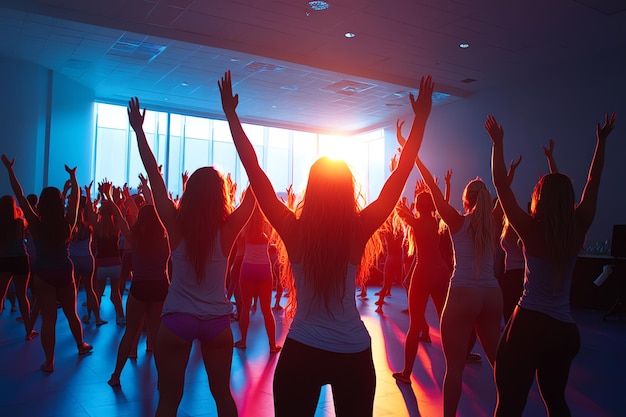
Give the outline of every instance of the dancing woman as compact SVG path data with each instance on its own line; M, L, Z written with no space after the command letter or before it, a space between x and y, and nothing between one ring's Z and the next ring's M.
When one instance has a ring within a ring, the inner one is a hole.
M318 402L321 386L330 383L333 392L336 414L341 415L372 416L376 380L372 356L370 337L356 307L355 284L359 266L365 271L363 260L370 266L374 255L366 253L366 246L371 237L387 218L396 205L411 169L421 143L426 122L431 109L433 85L429 77L422 78L418 98L410 97L415 116L412 130L396 169L387 179L378 198L362 210L358 208L353 175L346 163L325 157L318 159L311 167L307 185L298 215L280 201L269 179L260 166L254 149L242 127L237 113L238 95L233 95L230 71L218 83L221 93L223 109L227 118L238 154L244 166L260 207L285 244L295 281L295 297L297 309L277 365L274 378L274 403L276 416L313 416Z
M522 415L532 383L535 377L549 416L571 416L565 395L570 366L580 347L580 334L570 311L570 290L575 262L595 214L607 138L613 129L616 115L605 115L604 124L596 126L596 145L587 180L580 201L576 204L572 182L565 174L553 173L542 176L534 188L529 213L519 206L509 184L504 159L504 131L493 116L488 116L485 126L492 141L492 177L501 205L508 220L522 241L526 267L523 294L506 327L498 348L495 366L497 397L496 416L516 417Z
M230 325L232 304L226 297L225 278L229 254L237 236L247 221L254 206L254 195L247 192L239 207L232 212L231 198L223 176L214 167L202 167L193 172L188 180L178 206L170 197L155 157L150 148L142 127L145 113L141 111L138 99L134 98L129 101L128 115L130 123L136 134L139 153L148 176L157 213L165 228L170 242L172 262L172 272L171 283L163 307L160 327L155 347L157 368L159 376L159 400L156 416L175 416L183 394L185 373L193 341L198 338L211 392L215 400L219 416L237 416L237 408L230 389L230 377L233 349L233 337Z

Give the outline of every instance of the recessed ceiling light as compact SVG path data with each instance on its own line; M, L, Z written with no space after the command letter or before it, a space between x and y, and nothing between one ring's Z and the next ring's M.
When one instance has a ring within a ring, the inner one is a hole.
M329 5L326 1L322 1L316 0L318 1L310 1L309 4L312 10L319 11L325 10L328 9Z
M169 98L165 97L164 100L165 101L169 101Z
M240 62L240 59L235 58L231 58L230 61L233 62Z
M356 35L354 33L350 32L347 32L343 35L347 38L354 38Z
M459 46L462 49L468 49L470 47L469 43L460 43Z
M187 82L183 82L180 84L184 87L188 87L189 85L189 83Z

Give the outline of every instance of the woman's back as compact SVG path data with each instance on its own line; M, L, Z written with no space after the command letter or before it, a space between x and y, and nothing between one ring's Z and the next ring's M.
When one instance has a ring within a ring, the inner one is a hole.
M194 265L189 261L186 251L186 244L183 240L172 252L171 256L172 262L172 278L167 297L163 309L163 315L170 312L187 313L205 319L215 316L231 314L232 304L226 299L224 278L226 273L227 259L223 254L219 244L213 245L213 251L203 264L204 277L199 281Z

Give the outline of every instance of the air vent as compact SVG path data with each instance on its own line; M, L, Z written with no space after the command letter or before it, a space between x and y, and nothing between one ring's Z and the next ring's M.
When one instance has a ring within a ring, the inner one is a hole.
M120 38L109 50L107 54L135 59L149 63L164 51L167 47L163 45L156 44L139 40L125 39Z
M478 80L470 78L469 78L467 78L460 81L463 83L472 83Z
M243 68L245 69L252 72L267 71L280 71L284 69L284 67L279 66L269 63L265 63L257 61L252 61Z
M363 92L376 86L377 85L372 84L354 81L348 80L344 80L334 83L322 88L322 90L327 91L333 92L346 95L352 95Z

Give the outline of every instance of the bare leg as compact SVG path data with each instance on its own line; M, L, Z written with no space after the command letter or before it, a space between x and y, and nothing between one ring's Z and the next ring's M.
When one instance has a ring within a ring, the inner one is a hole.
M108 383L112 386L120 386L120 375L132 349L135 340L141 329L142 319L146 310L146 304L137 300L130 293L127 298L127 302L126 306L127 312L127 320L124 334L119 344L115 368Z
M30 303L27 296L27 291L29 280L29 275L16 275L13 280L15 288L16 295L21 315L24 320L24 324L26 333L26 337L28 338L33 336L33 324L30 319Z
M60 303L69 325L72 334L75 340L78 349L81 354L86 352L82 350L85 346L85 341L84 343L82 325L78 316L76 308L76 288L73 281L71 284L57 290L57 298Z
M462 374L466 362L468 341L474 325L475 318L480 311L482 302L477 294L479 289L454 287L450 289L441 320L441 332L442 346L446 362L446 371L443 384L443 395L444 417L455 417L462 390Z
M221 417L234 417L238 415L236 405L230 389L230 378L233 349L233 338L231 328L229 327L209 341L201 343L202 354L208 378L210 389L216 403L218 415Z
M270 351L272 353L278 352L281 348L276 343L276 325L271 306L272 290L272 281L267 281L265 282L260 282L258 287L260 308L263 315L265 328L267 333Z
M121 282L120 278L111 278L110 280L111 290L111 294L110 298L115 308L117 320L118 324L125 324L124 312L122 302L121 291L124 291L120 287L120 282Z
M239 326L241 334L241 339L235 343L235 347L246 348L247 336L247 332L249 324L251 307L253 295L249 286L245 281L243 283L240 279L239 289L240 287L242 302L241 311L239 315Z
M155 417L167 417L176 416L177 411L183 394L184 387L185 371L188 363L190 352L192 347L192 343L180 338L173 333L166 327L161 325L158 334L156 348L159 353L156 357L156 361L159 378L159 399ZM230 347L231 357L227 361L232 361L232 336L231 336L229 349Z
M35 276L35 289L37 297L37 302L40 308L42 320L41 329L41 342L45 356L45 361L41 368L43 371L52 372L54 369L54 351L56 336L55 332L57 316L56 295L56 289Z
M484 294L483 300L483 308L481 312L477 317L475 326L477 335L483 349L492 367L495 361L498 344L501 336L502 312L503 307L502 294L499 288L488 288L483 290Z

